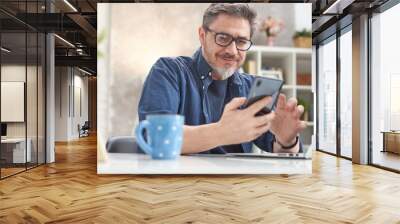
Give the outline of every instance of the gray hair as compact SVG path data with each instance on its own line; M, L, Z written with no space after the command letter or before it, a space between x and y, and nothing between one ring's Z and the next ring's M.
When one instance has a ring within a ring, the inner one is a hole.
M202 26L207 29L211 23L216 19L219 14L224 14L232 16L240 17L245 19L248 20L250 27L250 37L252 36L255 30L256 24L255 20L257 15L255 11L248 6L247 4L241 3L213 3L208 7L204 13L203 18L203 22Z

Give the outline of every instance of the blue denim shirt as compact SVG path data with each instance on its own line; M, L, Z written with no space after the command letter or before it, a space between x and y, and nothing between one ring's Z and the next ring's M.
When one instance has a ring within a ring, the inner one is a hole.
M138 108L139 120L144 120L147 114L155 114L164 113L185 115L185 125L199 125L211 123L211 111L215 109L209 102L207 95L208 88L214 79L209 75L211 68L204 58L200 47L191 58L182 56L174 58L166 57L160 58L152 67L144 85ZM229 102L232 98L239 97L246 97L250 89L254 76L243 73L235 72L228 80L228 89L225 102ZM261 149L268 152L272 152L273 142L274 138L272 133L267 132L252 142L245 142L241 144L243 151L247 153L252 152L252 144L253 142ZM226 153L223 148L218 147L201 153Z

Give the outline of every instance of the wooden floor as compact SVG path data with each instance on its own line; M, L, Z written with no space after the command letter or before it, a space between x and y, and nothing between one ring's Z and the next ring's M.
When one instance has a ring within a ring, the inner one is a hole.
M31 163L27 163L27 167L25 167L25 164L18 164L18 167L5 167L7 168L2 167L1 170L1 178L4 178L27 170L28 169L32 169L38 166L36 165L38 164Z
M375 151L373 155L373 163L379 165L386 167L388 167L396 170L400 170L400 154L397 154L389 152L385 152Z
M5 167L1 168L1 176L2 178L5 177L21 172L26 170L24 166L24 168L3 168Z
M372 167L353 165L348 161L321 153L316 153L313 162L313 175L228 176L195 175L155 176L100 176L96 174L96 141L94 136L66 144L56 144L56 163L39 167L0 181L0 223L178 223L386 223L400 223L400 175Z

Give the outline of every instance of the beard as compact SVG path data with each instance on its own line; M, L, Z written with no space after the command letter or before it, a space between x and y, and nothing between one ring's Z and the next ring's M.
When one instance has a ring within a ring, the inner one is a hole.
M221 80L225 80L232 76L237 69L235 66L231 66L219 67L215 65L212 65L213 70L218 76ZM233 55L226 53L219 55L216 56L222 59L238 61L238 59Z
M219 79L224 80L225 80L232 76L238 69L236 66L228 66L230 65L222 66L217 66L216 64L209 60L207 59L211 58L211 52L209 52L207 51L207 47L202 47L202 53L206 60L209 64L212 69L212 71ZM227 53L222 53L215 56L224 59L230 60L234 60L237 62L239 61L238 57L237 57L234 55Z
M222 80L225 80L232 76L236 70L235 68L225 68L215 67L211 67L213 68L213 72L219 75L218 77Z

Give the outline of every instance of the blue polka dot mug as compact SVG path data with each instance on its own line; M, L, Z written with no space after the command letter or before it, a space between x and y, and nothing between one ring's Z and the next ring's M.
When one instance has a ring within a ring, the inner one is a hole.
M137 143L143 151L149 155L154 159L175 159L181 154L181 150L183 139L183 134L184 116L180 115L170 114L159 114L155 115L147 115L145 120L141 121L135 130L136 139ZM143 135L144 129L145 131L147 141L144 139Z

